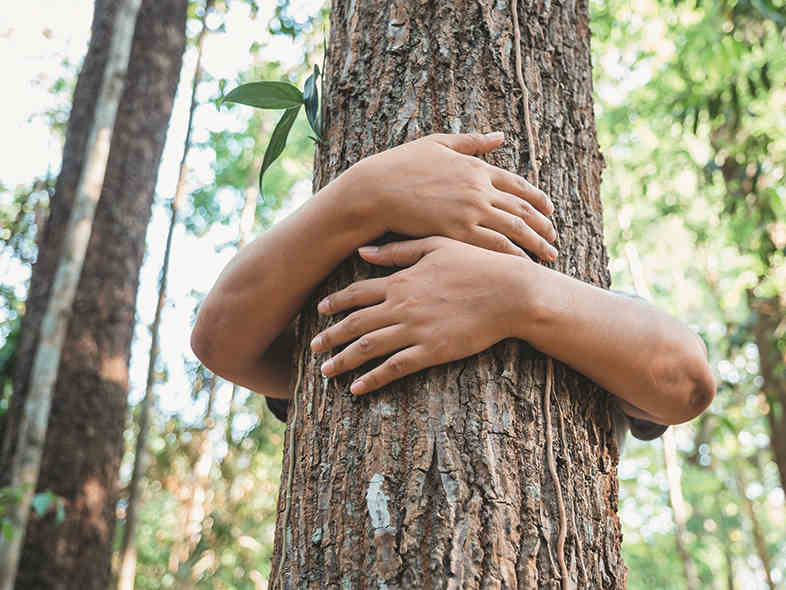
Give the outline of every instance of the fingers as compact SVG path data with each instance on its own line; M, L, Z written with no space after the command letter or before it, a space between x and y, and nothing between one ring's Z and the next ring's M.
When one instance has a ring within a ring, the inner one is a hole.
M331 377L356 368L374 358L392 353L412 344L413 340L405 334L405 329L403 325L397 324L380 329L363 335L352 343L339 353L322 364L321 369L323 375Z
M477 226L470 232L466 240L469 243L485 249L518 256L526 256L526 253L503 234L497 231L485 227Z
M350 390L354 394L359 395L373 391L407 375L411 374L430 366L428 362L425 347L419 345L409 347L394 354L378 367L367 373L352 383Z
M385 327L391 323L387 318L384 308L380 303L354 312L339 322L331 326L315 336L311 343L311 349L315 352L327 351L375 330Z
M433 134L426 137L425 139L437 142L460 153L468 155L473 155L487 153L500 145L504 139L504 135L501 131L484 134L476 133L452 134Z
M498 209L493 209L489 214L489 219L483 224L496 231L507 236L517 244L544 260L555 260L557 256L557 250L552 246L520 217Z
M496 194L490 201L494 208L508 213L523 220L527 226L534 230L547 241L553 243L557 237L556 231L551 221L547 217L537 210L528 202L513 196L495 190ZM505 225L500 228L494 228L515 239L515 237L505 231Z
M553 203L545 193L532 185L525 179L518 175L496 167L491 167L490 174L492 184L501 191L515 195L535 206L535 208L545 215L549 215L553 213L554 209Z
M358 253L367 261L382 266L396 266L401 267L413 265L424 256L438 247L442 238L436 237L428 237L423 239L392 242L379 247L373 246L367 246L358 249Z
M385 285L387 280L386 276L358 281L341 290L329 295L319 302L317 309L320 313L329 315L341 312L350 309L360 307L365 307L382 302L385 298Z

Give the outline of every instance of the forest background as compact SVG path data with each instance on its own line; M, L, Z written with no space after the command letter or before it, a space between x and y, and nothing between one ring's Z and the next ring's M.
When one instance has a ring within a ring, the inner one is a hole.
M673 437L644 444L629 439L619 466L623 550L633 588L718 588L774 588L786 585L786 455L786 400L786 6L782 0L591 0L596 124L606 164L602 187L606 238L613 288L642 294L695 328L706 341L719 392L710 409L696 421L673 429ZM239 83L263 79L291 81L301 88L314 64L321 64L328 9L321 0L269 3L217 2L207 15L186 177L187 198L174 233L167 298L160 328L160 353L155 366L154 415L149 442L153 458L142 482L135 587L264 588L269 574L284 429L265 408L263 399L212 376L197 363L187 344L195 309L240 242L241 215L248 191L257 191L257 168L279 113L229 105L217 109L216 100ZM8 409L19 327L36 250L36 227L44 222L59 166L74 84L89 40L92 2L33 0L15 5L12 18L0 22L0 46L9 94L0 113L0 218L0 416ZM137 304L122 486L130 481L167 229L188 120L205 4L196 0L189 5L188 46L159 176ZM265 175L265 199L257 199L252 233L262 232L310 196L313 147L305 117L300 115L283 156ZM116 567L129 503L125 491L117 507ZM58 498L39 494L37 509L57 511ZM759 362L763 349L775 363Z

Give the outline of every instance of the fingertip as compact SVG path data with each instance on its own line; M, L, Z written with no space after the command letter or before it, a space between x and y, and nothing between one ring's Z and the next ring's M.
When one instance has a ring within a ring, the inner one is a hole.
M350 385L350 390L353 395L361 395L365 390L365 385L362 379L357 379Z
M359 255L364 258L373 257L374 255L379 253L380 249L378 246L366 246L356 249Z

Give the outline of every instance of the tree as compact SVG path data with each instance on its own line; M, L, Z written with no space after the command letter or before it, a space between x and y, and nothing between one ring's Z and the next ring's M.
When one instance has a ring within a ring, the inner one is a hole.
M176 88L185 41L186 0L144 1L136 26L125 90L117 117L104 184L64 346L45 443L39 488L51 490L66 501L66 520L59 525L52 514L32 519L27 529L16 588L49 588L62 586L104 590L109 584L111 548L114 528L118 470L123 448L122 432L125 418L129 359L138 276L158 168ZM74 191L82 166L87 136L109 48L111 23L119 1L98 1L95 8L91 43L75 90L62 164L48 222L42 230L41 248L33 271L15 371L14 393L4 435L14 441L21 409L28 395L32 355L63 240L65 222L74 201ZM9 444L10 453L0 459L4 475L14 446Z
M155 314L151 328L151 340L145 391L140 410L139 423L132 474L128 487L128 500L125 525L120 550L120 565L118 575L118 590L133 590L136 565L136 554L135 539L141 482L148 467L147 445L148 435L153 415L153 403L156 367L159 354L159 345L160 327L167 295L167 285L174 232L186 190L187 159L191 146L194 114L198 105L196 94L202 74L201 64L207 27L205 23L213 4L213 0L206 0L200 22L201 27L195 41L197 53L197 62L192 82L189 113L182 155L174 194L170 202L170 219L160 277Z
M623 588L627 572L620 555L620 528L616 512L618 448L609 398L587 379L542 356L522 342L506 341L478 356L410 376L375 394L355 399L348 391L356 373L324 381L319 372L320 358L310 352L309 341L327 322L316 314L317 300L372 271L355 257L345 262L318 288L296 320L295 393L290 408L271 583L273 588L360 587L410 588L548 587ZM608 286L599 195L601 160L594 131L587 3L499 4L488 0L477 2L389 3L383 8L371 1L333 4L324 85L325 145L319 145L315 161L315 190L360 158L430 132L505 131L506 145L489 156L497 166L527 174L556 200L554 220L561 238L557 269L597 285Z
M15 580L24 532L34 500L34 491L39 475L47 426L54 388L76 291L84 261L97 205L106 171L113 130L128 66L134 31L141 0L127 0L118 6L111 31L111 41L93 120L90 125L84 159L66 229L61 253L43 318L30 377L30 386L18 429L19 434L17 448L11 464L11 489L18 489L18 498L10 512L14 530L10 536L0 540L0 588L11 590Z

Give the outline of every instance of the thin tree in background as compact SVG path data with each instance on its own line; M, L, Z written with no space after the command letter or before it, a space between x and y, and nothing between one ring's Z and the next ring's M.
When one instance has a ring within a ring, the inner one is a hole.
M191 90L189 114L185 139L174 196L170 203L170 219L160 277L156 308L153 322L151 326L151 344L146 381L146 386L139 413L139 421L133 469L129 487L125 527L120 552L120 566L118 576L118 590L133 590L136 565L135 535L138 518L138 512L141 501L139 496L142 478L146 472L149 461L147 450L147 442L153 410L153 390L155 383L155 369L159 354L160 325L166 301L167 285L174 231L178 221L178 217L186 191L187 161L191 146L191 140L195 110L198 105L196 94L202 75L202 56L207 29L206 20L215 0L207 0L200 21L201 27L196 39L197 60Z
M85 590L105 590L111 586L111 560L115 526L119 470L124 450L124 426L126 421L131 341L136 323L135 310L139 274L159 166L181 68L188 0L143 0L134 34L125 86L116 117L107 167L68 327L57 376L36 491L46 490L57 496L64 509L62 521L51 514L30 514L16 578L16 590L64 587ZM29 394L34 353L64 242L65 232L84 164L84 154L109 51L113 21L121 0L95 2L90 44L78 77L68 120L61 168L31 275L14 368L13 392L4 429L16 433L22 420L22 409ZM15 443L0 458L0 483L6 484Z
M11 469L11 486L19 489L19 501L9 510L8 517L15 528L10 539L0 538L0 590L11 590L14 585L25 530L40 470L48 421L57 374L73 302L84 262L96 209L102 190L116 116L124 87L137 17L142 0L123 0L115 15L109 54L87 144L84 163L76 191L76 196L67 227L63 249L48 303L41 325L41 333L35 355L23 417L18 430L18 441Z
M755 507L753 501L747 496L747 483L743 471L743 465L738 465L735 469L736 483L738 495L741 499L745 508L746 514L750 522L752 535L757 556L759 558L769 590L776 590L776 585L772 577L771 559L762 528L756 513Z
M663 441L664 459L669 490L669 495L673 518L675 525L675 541L678 554L682 563L685 577L685 583L687 590L697 590L701 587L695 563L688 549L687 532L687 509L682 491L681 476L681 470L674 437L674 428L672 425L662 436ZM640 263L637 246L632 242L625 243L624 251L637 295L652 302L652 297ZM619 219L623 230L627 230L627 225L621 215Z

